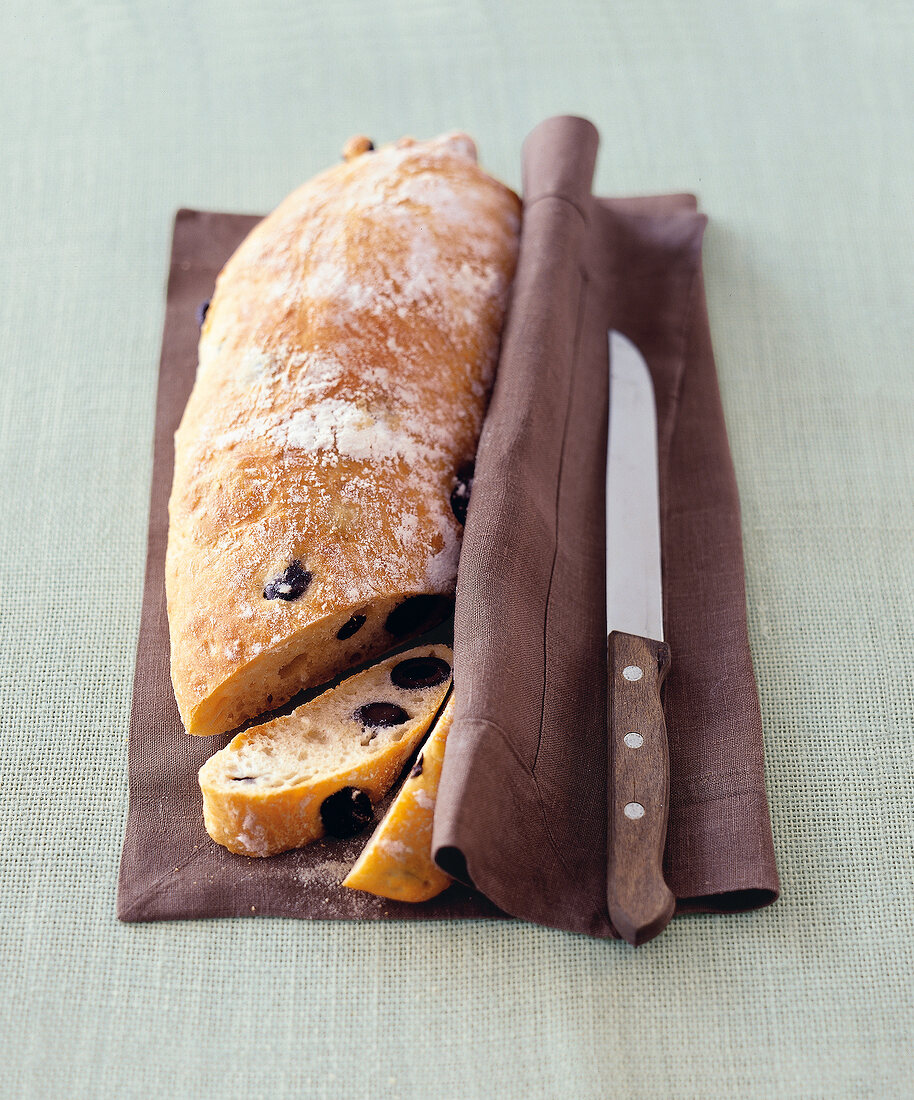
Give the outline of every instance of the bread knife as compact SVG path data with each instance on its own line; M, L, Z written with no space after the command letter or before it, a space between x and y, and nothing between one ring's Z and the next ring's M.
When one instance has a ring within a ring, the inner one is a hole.
M633 947L648 941L663 931L673 913L676 900L663 879L663 860L669 804L669 751L660 691L670 666L670 652L663 635L658 453L655 398L649 369L637 346L617 331L609 330L609 405L606 494L606 585L608 645L608 735L609 743L607 904L615 930Z

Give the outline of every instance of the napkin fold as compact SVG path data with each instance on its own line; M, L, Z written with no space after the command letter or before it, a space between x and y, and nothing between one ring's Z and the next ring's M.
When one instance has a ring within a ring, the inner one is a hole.
M715 372L701 270L701 247L706 221L689 194L622 200L597 198L590 193L599 135L587 120L559 116L537 126L524 146L524 217L520 255L493 396L481 438L460 564L455 619L455 717L449 739L436 812L434 846L438 863L516 917L597 937L614 935L606 905L607 736L606 731L605 488L608 328L620 330L639 346L651 370L657 399L665 630L673 657L664 703L670 748L671 802L664 872L681 910L743 910L772 902L779 891L764 781L762 726L747 637L739 501Z
M188 738L179 720L169 676L164 567L174 434L196 374L197 307L210 296L217 272L259 218L185 210L176 217L160 368L146 570L129 739L130 802L118 886L118 915L123 921L266 915L322 919L442 919L513 916L597 936L614 935L606 911L606 834L605 629L603 564L607 327L617 328L638 343L652 371L658 400L666 632L674 657L665 700L671 759L671 807L665 871L682 909L731 910L770 903L778 889L764 784L759 710L747 641L738 501L712 356L700 266L703 219L690 195L607 201L592 196L590 187L598 141L594 128L582 119L558 118L542 123L525 144L521 253L493 399L481 441L459 575L454 637L457 714L448 744L433 834L439 860L459 881L437 898L415 906L340 888L365 839L327 840L262 861L234 855L216 845L204 831L196 772L230 737Z

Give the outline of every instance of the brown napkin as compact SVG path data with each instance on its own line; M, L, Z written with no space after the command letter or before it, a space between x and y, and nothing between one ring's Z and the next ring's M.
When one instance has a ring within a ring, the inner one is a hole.
M328 919L518 917L601 936L612 935L605 907L605 629L603 605L603 480L605 464L606 329L611 324L638 342L652 369L659 403L667 635L674 655L665 704L671 746L672 802L666 872L683 908L740 909L773 901L777 886L762 769L762 739L747 640L738 504L711 351L700 271L700 245L704 222L690 196L604 202L589 195L597 132L581 119L551 119L533 132L525 147L525 214L520 262L495 393L483 436L461 564L455 635L458 718L450 737L434 834L442 862L484 893L457 883L437 899L416 906L391 902L338 886L366 838L325 841L263 861L233 855L213 843L204 831L196 771L228 738L188 738L180 724L169 679L164 560L175 432L196 370L197 306L209 296L220 268L258 218L181 210L176 219L159 381L147 564L130 729L130 802L118 891L118 916L129 921L236 915L275 915Z
M435 821L435 854L445 868L474 884L507 913L544 924L598 936L613 935L606 908L606 659L604 506L607 393L607 328L619 329L639 346L651 369L658 403L665 631L673 656L664 702L671 756L671 810L665 862L667 880L683 910L741 910L772 902L779 891L764 783L760 714L747 639L739 503L714 367L700 264L705 223L690 195L603 201L590 194L599 135L584 119L561 117L543 122L524 147L524 219L521 253L493 398L483 431L460 565L455 623L456 714L448 745Z

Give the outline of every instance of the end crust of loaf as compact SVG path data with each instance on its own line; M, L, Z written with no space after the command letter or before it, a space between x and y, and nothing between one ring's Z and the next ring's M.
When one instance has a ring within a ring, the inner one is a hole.
M417 761L381 822L342 885L394 900L418 903L436 896L450 885L452 879L433 862L431 849L435 805L447 738L453 718L454 699L453 693L421 748Z
M250 856L267 856L305 845L339 826L335 835L353 835L371 819L338 821L339 792L351 792L367 811L387 793L434 719L450 687L452 654L448 646L422 646L395 656L357 674L286 716L241 732L202 766L199 773L205 829L214 840L234 853Z

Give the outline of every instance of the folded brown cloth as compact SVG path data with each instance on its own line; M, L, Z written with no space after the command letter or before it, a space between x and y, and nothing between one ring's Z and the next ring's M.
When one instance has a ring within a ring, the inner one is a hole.
M436 811L434 842L438 861L515 917L598 936L613 935L606 907L606 774L605 468L607 409L607 329L615 328L637 343L652 371L658 409L665 634L673 655L664 706L670 745L671 803L664 872L681 910L741 910L772 902L779 891L764 782L761 719L747 639L739 503L713 361L700 264L704 219L691 195L604 201L590 195L598 132L584 119L563 117L546 120L529 136L524 148L524 219L520 258L493 396L481 439L460 565L455 623L455 712Z
M615 327L637 342L653 371L659 413L666 634L674 656L665 705L671 752L671 812L666 860L668 880L683 909L734 910L768 903L778 891L762 768L762 735L747 641L738 503L710 345L700 268L703 219L690 196L605 201L589 194L598 136L589 122L565 118L542 123L525 145L525 210L520 259L496 386L480 449L461 564L454 639L458 713L449 741L436 817L435 840L441 864L478 889L456 883L437 899L417 905L391 902L338 886L367 838L327 840L262 861L233 855L212 842L203 828L197 769L228 737L197 739L183 733L169 679L164 564L174 434L196 370L197 312L225 261L258 218L181 210L176 220L160 371L146 575L130 728L130 802L118 891L118 916L128 921L236 915L273 915L331 919L517 917L600 936L613 935L606 911L606 798L604 530L607 328Z

